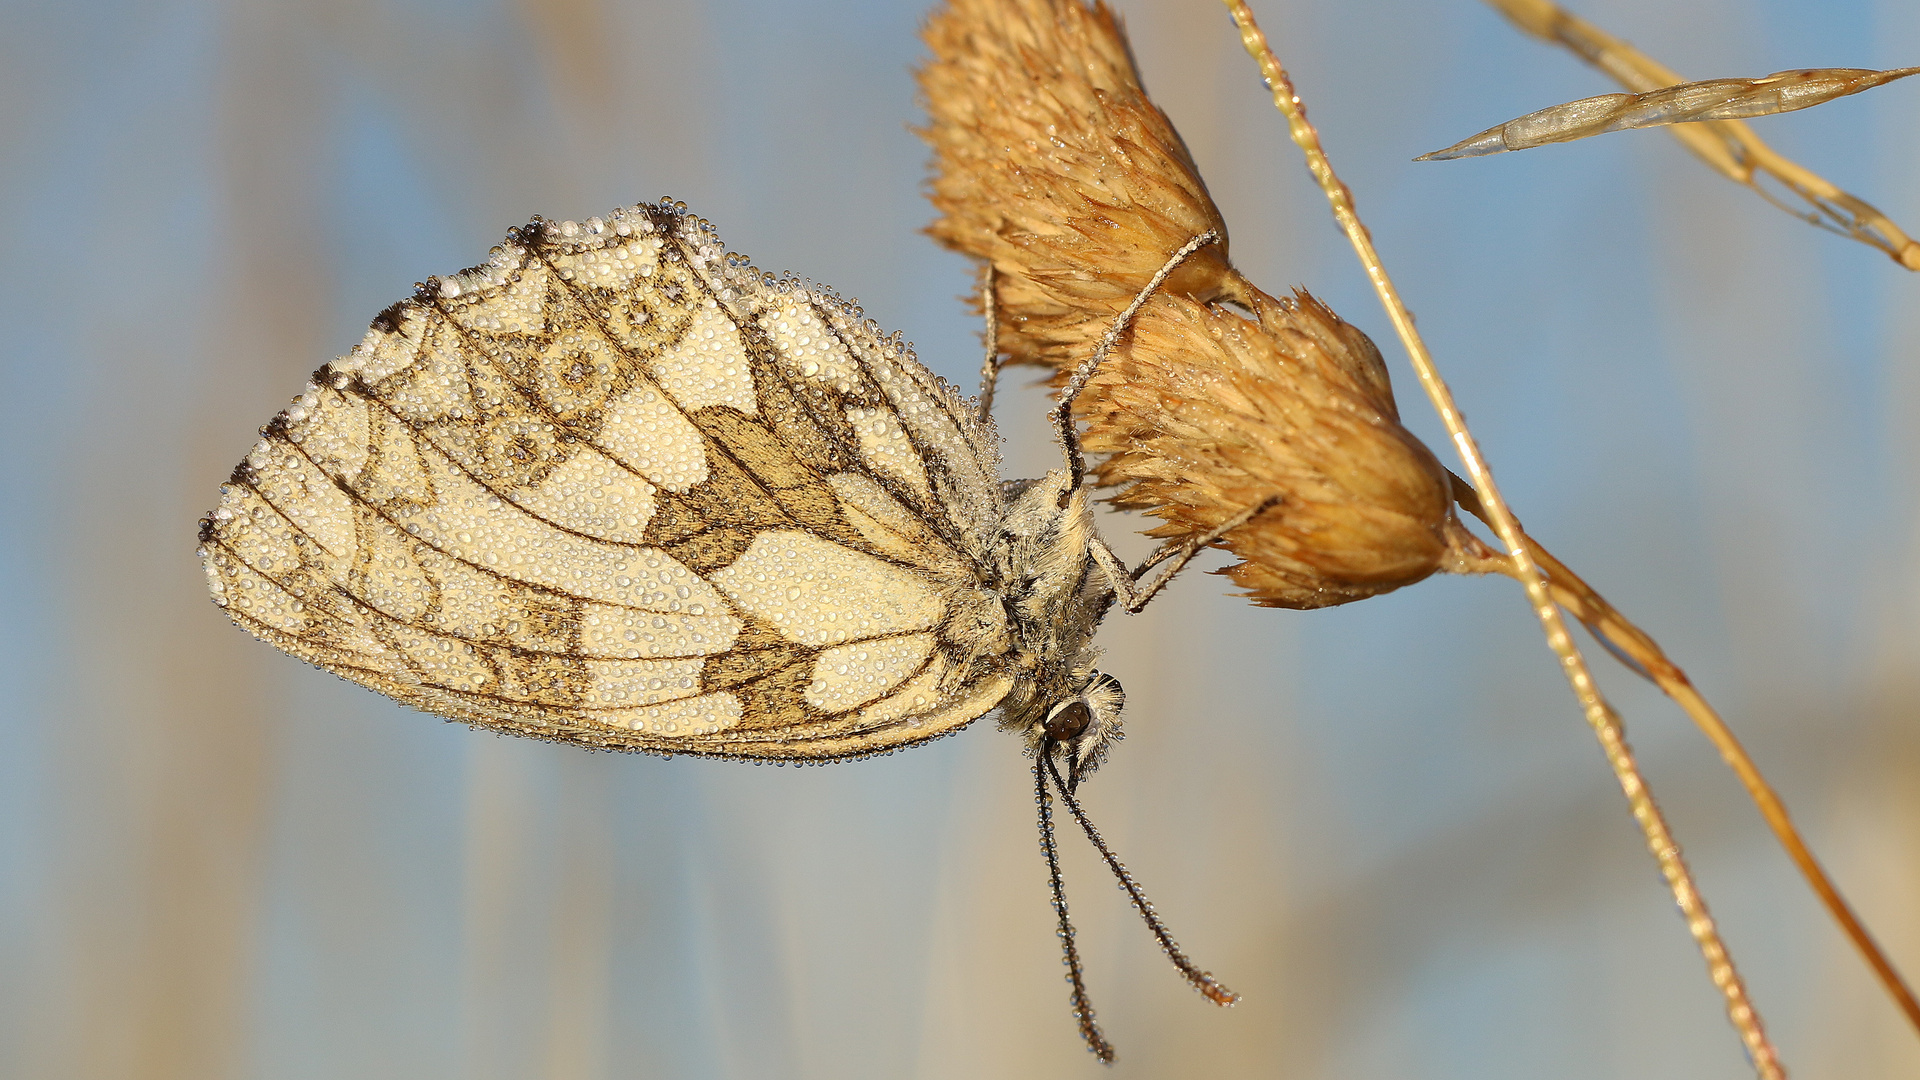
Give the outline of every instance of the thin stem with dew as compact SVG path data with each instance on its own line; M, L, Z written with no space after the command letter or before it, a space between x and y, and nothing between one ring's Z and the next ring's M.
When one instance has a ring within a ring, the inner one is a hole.
M1759 1076L1771 1080L1787 1075L1667 824L1654 801L1627 744L1621 722L1601 694L1563 622L1544 575L1528 551L1519 525L1497 490L1490 471L1393 285L1355 210L1351 193L1334 173L1288 77L1243 0L1224 0L1241 34L1243 46L1259 65L1276 105L1288 122L1289 134L1306 156L1308 167L1328 199L1336 219L1348 237L1411 358L1415 371L1447 430L1476 489L1482 493L1492 527L1504 545L1547 639L1615 774L1632 812L1683 916Z

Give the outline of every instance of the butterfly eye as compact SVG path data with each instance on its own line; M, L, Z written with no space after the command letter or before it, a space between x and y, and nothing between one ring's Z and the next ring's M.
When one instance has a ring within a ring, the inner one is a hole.
M1091 713L1084 701L1077 698L1054 707L1043 724L1043 731L1048 739L1060 742L1071 741L1085 732L1092 719Z

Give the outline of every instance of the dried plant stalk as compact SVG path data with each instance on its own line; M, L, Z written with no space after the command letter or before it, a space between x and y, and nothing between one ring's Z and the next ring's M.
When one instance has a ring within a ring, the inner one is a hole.
M1528 553L1545 574L1554 600L1598 638L1679 705L1714 745L1761 812L1763 819L1837 924L1868 963L1892 999L1915 1029L1920 1031L1920 1002L1822 867L1794 825L1782 798L1773 790L1729 727L1677 664L1668 658L1656 641L1614 608L1606 599L1536 541L1522 533ZM1488 516L1472 487L1455 477L1454 491L1462 509L1486 522ZM1463 558L1461 569L1512 575L1513 563L1489 550L1478 568Z
M1824 178L1774 151L1741 120L1719 120L1669 128L1671 134L1716 171L1750 189L1789 214L1883 250L1906 269L1920 271L1920 245L1874 206L1842 190ZM1630 92L1641 93L1685 82L1685 78L1590 23L1545 0L1485 0L1527 34L1566 48L1615 79ZM1789 205L1760 183L1766 177L1783 186L1799 205Z
M1920 66L1886 71L1859 69L1804 69L1777 73L1757 79L1722 79L1685 83L1643 93L1598 95L1539 110L1486 130L1443 149L1416 157L1416 161L1448 160L1482 156L1586 138L1612 132L1687 123L1748 118L1800 110L1920 73Z
M1726 1010L1760 1078L1784 1078L1785 1071L1674 838L1628 746L1621 721L1599 691L1584 660L1567 631L1541 568L1533 560L1518 522L1499 493L1489 469L1355 211L1350 190L1337 178L1286 72L1242 0L1226 0L1247 51L1259 65L1275 103L1329 201L1335 217L1348 236L1409 353L1417 373L1482 498L1490 524L1508 550L1512 576L1521 583L1593 732L1596 736L1704 960L1711 980L1722 994Z

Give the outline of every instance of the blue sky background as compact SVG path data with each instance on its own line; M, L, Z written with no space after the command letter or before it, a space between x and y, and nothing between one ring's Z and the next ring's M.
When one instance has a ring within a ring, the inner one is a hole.
M1497 581L1442 579L1332 612L1257 611L1198 573L1102 636L1129 696L1129 739L1084 796L1192 954L1247 998L1231 1012L1209 1009L1175 978L1083 844L1066 837L1069 883L1102 1019L1123 1058L1107 1075L1072 1036L1017 743L987 727L899 757L813 770L594 755L445 725L295 662L230 627L204 596L193 529L258 428L413 281L469 265L529 214L576 218L668 193L686 200L759 264L833 283L957 381L978 368L968 265L927 241L914 88L916 4L601 0L92 3L0 6L0 508L0 1076L27 1078L1117 1077L1706 1078L1750 1076L1713 991L1517 589ZM1529 110L1613 87L1467 1L1294 0L1256 4L1498 474L1531 531L1658 637L1736 725L1850 895L1909 972L1920 974L1920 547L1915 531L1920 281L1871 249L1805 227L1698 167L1661 133L1633 133L1484 160L1415 166L1407 159ZM1920 1044L1845 950L1712 753L1671 707L1617 668L1602 673L1796 1077L1896 1076L1920 1070ZM1183 131L1233 231L1235 261L1270 293L1305 283L1382 342L1414 430L1445 445L1378 310L1216 3L1125 1L1146 83ZM1920 64L1920 9L1907 0L1835 3L1591 0L1575 9L1691 77ZM1920 231L1920 80L1760 125L1765 138ZM1050 466L1038 395L1007 402L1009 476Z

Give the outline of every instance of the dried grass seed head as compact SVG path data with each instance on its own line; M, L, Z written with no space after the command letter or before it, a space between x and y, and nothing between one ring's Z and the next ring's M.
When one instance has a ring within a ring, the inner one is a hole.
M1224 544L1244 561L1227 572L1258 604L1317 608L1359 599L1417 581L1440 568L1455 530L1446 471L1420 442L1400 426L1385 366L1367 336L1303 293L1288 302L1268 297L1230 266L1224 240L1199 250L1162 286L1076 404L1088 451L1108 456L1094 471L1098 483L1126 488L1117 502L1164 519L1151 535L1172 539L1204 535L1276 495L1280 503L1227 535ZM1061 383L1173 253L1202 232L1226 230L1181 138L1143 89L1118 20L1104 4L1069 0L950 0L923 32L935 56L918 74L930 120L922 134L936 154L930 196L940 216L928 231L948 246L994 264L999 346L1013 362L1046 364ZM1217 307L1223 300L1256 312L1257 322Z
M941 216L928 231L948 247L993 263L999 275L1000 343L1013 362L1072 367L1175 250L1202 232L1227 233L1184 144L1164 113L1146 97L1117 18L1105 5L1028 0L954 0L930 20L923 33L935 57L917 73L930 122L921 132L937 156L930 197ZM1205 300L1239 294L1222 241L1186 262L1166 287Z
M1441 567L1454 528L1448 473L1422 443L1400 426L1379 353L1370 340L1307 293L1285 300L1261 299L1260 322L1174 294L1157 295L1140 312L1129 340L1104 366L1088 399L1086 449L1109 455L1095 468L1100 484L1125 486L1114 502L1164 519L1151 535L1173 538L1207 532L1278 492L1279 504L1227 535L1225 546L1243 561L1225 572L1261 606L1315 608L1350 602L1418 581Z

